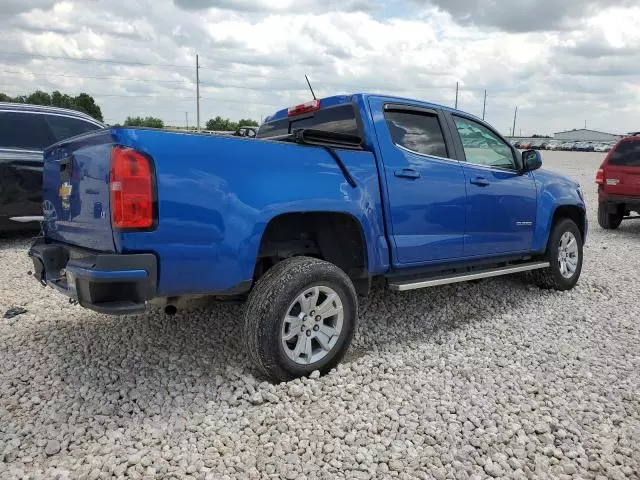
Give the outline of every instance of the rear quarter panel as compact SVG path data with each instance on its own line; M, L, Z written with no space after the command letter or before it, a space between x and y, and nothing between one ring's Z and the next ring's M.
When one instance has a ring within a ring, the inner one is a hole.
M162 296L203 293L223 293L242 283L251 281L262 235L268 222L275 217L285 213L323 211L349 213L361 223L367 246L368 269L373 274L382 272L389 266L384 235L379 185L374 156L369 152L338 150L339 154L357 183L356 189L347 183L335 162L324 149L276 142L228 137L188 134L136 129L119 129L117 133L118 143L138 149L154 158L157 179L159 220L156 231L115 234L116 250L124 252L155 252L159 259L159 277L158 294Z

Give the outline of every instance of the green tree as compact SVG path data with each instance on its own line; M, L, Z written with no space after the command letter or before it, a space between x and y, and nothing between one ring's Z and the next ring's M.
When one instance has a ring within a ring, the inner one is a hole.
M224 119L219 116L214 117L216 118L211 119L206 122L205 126L207 130L220 131L229 130L229 119Z
M214 118L210 119L206 122L205 126L207 130L218 131L234 131L238 128L242 126L258 126L258 122L254 120L250 119L242 119L236 123L228 118L224 119L218 115Z
M37 105L51 106L51 95L43 91L37 90L37 91L27 96L25 103Z
M258 122L254 120L250 119L240 119L237 125L238 125L238 128L244 126L259 126Z
M73 107L73 101L71 97L58 91L54 91L51 96L52 103L50 104L53 106L63 108L69 108L69 109Z
M149 116L145 117L135 116L137 117L127 117L124 123L125 126L137 126L144 127L157 128L161 129L164 128L164 123L161 119L154 117Z
M102 121L103 119L102 113L100 107L95 103L95 99L86 93L81 93L75 97L74 102L76 108L75 109L86 113L96 119Z
M27 95L20 95L13 98L0 92L0 101L59 107L79 111L86 113L99 121L103 121L102 113L100 108L93 97L86 93L82 93L75 97L72 97L67 94L63 94L58 91L51 92L51 94L39 90Z

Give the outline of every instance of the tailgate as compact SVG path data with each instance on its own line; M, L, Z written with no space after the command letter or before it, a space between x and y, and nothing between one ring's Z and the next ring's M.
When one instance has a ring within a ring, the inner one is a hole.
M623 196L640 196L640 162L638 166L608 165L606 168L606 177L604 185L605 192L609 194Z
M112 143L112 131L106 129L71 139L53 146L46 150L44 156L43 187L43 206L45 235L48 239L99 251L111 252L115 251L109 206L109 174Z

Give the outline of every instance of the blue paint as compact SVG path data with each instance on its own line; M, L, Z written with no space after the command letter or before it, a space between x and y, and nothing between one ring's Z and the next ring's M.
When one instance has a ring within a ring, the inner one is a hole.
M467 187L467 205L465 243L464 251L466 256L479 256L489 254L510 254L530 251L533 230L536 219L536 184L532 173L522 175L517 173L489 169L465 163L464 170ZM478 177L486 178L487 184L483 186L472 184L470 181Z
M536 180L538 204L536 216L536 225L534 230L531 251L543 251L546 246L554 214L556 210L559 206L570 206L577 207L580 211L584 212L585 238L588 227L586 212L586 206L578 193L579 184L571 179L563 175L541 169L532 173Z
M459 258L463 253L465 227L466 193L462 163L456 160L446 160L414 153L396 146L393 142L383 115L383 105L391 100L384 98L372 98L369 103L373 114L373 122L380 151L380 156L384 161L379 165L386 183L385 200L390 227L389 231L394 244L393 259L396 266L413 266L432 261ZM395 177L395 171L409 168L419 174L419 178L413 179Z
M269 221L279 215L294 212L337 212L348 213L357 219L362 227L367 245L367 265L371 272L383 273L388 267L378 249L377 238L384 235L377 170L372 152L339 151L340 157L359 186L355 189L349 186L335 162L324 149L277 142L248 140L231 137L217 137L146 130L118 129L115 133L119 144L139 149L154 159L158 186L158 203L159 221L155 232L115 233L116 250L126 253L146 251L157 253L159 260L159 294L170 295L224 291L253 278L253 272L262 235Z
M445 125L450 158L429 157L401 149L392 142L382 113L385 102L434 109L444 115L453 109L414 100L359 94L321 99L322 107L353 102L360 116L365 151L336 150L358 186L351 188L333 158L322 148L271 141L120 127L66 141L45 152L44 195L60 211L46 219L46 236L49 242L59 242L103 252L135 253L154 252L158 259L158 296L220 293L252 280L260 242L268 222L282 214L304 212L336 212L350 215L360 223L366 244L366 266L371 276L442 262L489 257L507 253L540 252L545 247L555 209L561 205L572 205L584 210L575 182L548 172L512 173L468 165L454 144L457 133ZM158 222L153 231L123 233L111 229L108 182L110 151L113 144L134 148L151 157L157 178ZM60 161L72 157L72 192L69 211L63 210L58 190L61 180ZM418 179L397 177L394 172L407 167L419 173ZM487 186L475 186L469 180L481 175L489 181ZM286 108L267 118L267 122L286 117Z
M45 158L43 178L43 197L45 202L44 215L44 229L46 237L51 240L80 246L98 251L113 252L114 248L110 219L108 180L109 176L109 160L113 139L111 130L100 130L95 133L74 138L62 143L57 144L45 151ZM69 208L65 208L65 203L60 195L60 188L64 176L72 188L69 200ZM65 172L61 171L65 162L69 162L65 168Z

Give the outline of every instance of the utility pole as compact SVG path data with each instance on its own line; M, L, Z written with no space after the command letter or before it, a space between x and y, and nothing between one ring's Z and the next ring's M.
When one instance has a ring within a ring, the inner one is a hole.
M485 119L486 105L487 96L487 92L485 89L484 93L484 97L483 110L482 118L483 120Z
M512 137L515 137L515 131L516 123L517 113L518 107L516 106L515 108L513 124L512 133Z
M188 111L185 112L186 126L187 131L189 128L188 115Z
M459 86L459 82L456 82L456 87L455 104L455 109L459 108L458 107L458 96Z
M196 56L196 85L197 107L197 131L200 131L200 105L199 84L199 57L197 53Z

